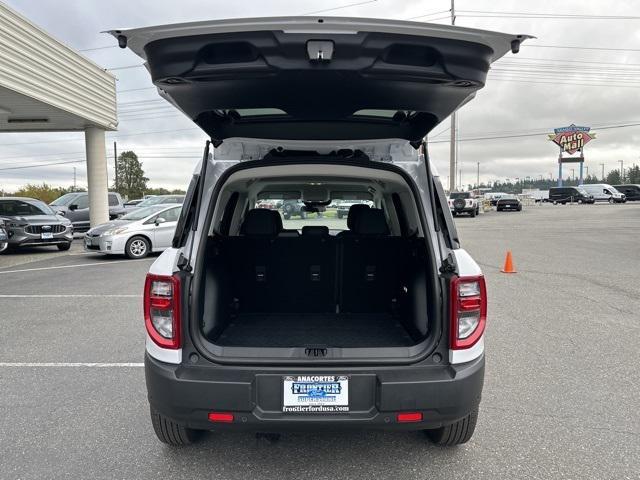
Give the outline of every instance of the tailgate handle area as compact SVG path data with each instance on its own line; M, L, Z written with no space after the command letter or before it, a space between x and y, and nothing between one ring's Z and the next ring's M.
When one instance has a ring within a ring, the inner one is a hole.
M334 49L334 45L333 41L327 40L311 40L307 42L307 50L310 61L326 62L332 59Z

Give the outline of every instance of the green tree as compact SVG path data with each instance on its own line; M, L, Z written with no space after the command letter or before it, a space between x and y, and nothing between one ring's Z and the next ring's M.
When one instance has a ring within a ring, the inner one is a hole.
M640 166L635 165L630 168L629 169L627 173L627 182L629 183L636 184L640 184Z
M605 184L606 183L610 185L615 185L620 184L622 183L621 178L620 171L617 169L609 172L606 178Z
M22 187L14 193L15 196L24 197L28 197L38 199L48 204L59 197L67 193L74 191L73 188L53 187L43 182L41 185L32 184L28 184Z
M137 156L133 151L125 151L119 155L117 160L118 180L117 184L114 189L127 198L140 198L146 193L148 178L144 176L144 172L142 165Z

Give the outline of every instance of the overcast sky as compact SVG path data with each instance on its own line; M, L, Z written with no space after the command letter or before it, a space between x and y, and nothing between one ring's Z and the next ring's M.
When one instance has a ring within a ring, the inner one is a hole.
M467 11L505 12L582 15L634 16L638 14L637 2L561 1L539 0L535 2L508 1L456 0L457 25L536 35L516 56L510 54L495 64L486 86L473 101L459 111L459 155L463 184L476 182L476 162L480 162L481 180L548 176L557 172L557 149L548 141L545 133L570 124L592 126L599 136L584 149L590 173L616 168L622 159L625 166L639 163L640 126L600 130L596 128L640 122L640 17L617 19L497 18ZM434 13L426 18L445 23L450 0L316 0L312 1L292 0L177 1L159 0L8 0L8 4L66 44L80 50L113 45L115 40L99 31L117 28L235 17L295 15L356 3L360 5L333 11L329 15L406 19ZM108 146L116 139L120 150L135 150L139 155L152 185L183 189L199 157L206 136L188 120L164 105L152 88L118 94L120 117L118 131L107 133ZM0 135L0 166L13 166L80 158L84 155L83 133L27 134L5 133ZM11 190L29 182L68 186L73 183L73 165L77 167L77 182L86 187L86 170L83 161L75 164L0 171L0 188ZM115 47L82 52L106 69L140 64L141 60L132 53ZM445 182L448 174L449 143L446 120L432 131L430 153ZM118 91L152 86L145 68L114 69ZM504 139L470 140L478 137L537 133L539 135ZM175 129L176 133L144 133ZM137 101L150 102L131 106L121 105Z

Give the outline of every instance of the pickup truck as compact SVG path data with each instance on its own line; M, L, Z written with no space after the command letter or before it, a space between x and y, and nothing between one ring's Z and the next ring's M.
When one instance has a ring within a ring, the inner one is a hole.
M90 227L89 204L88 192L72 192L64 195L53 201L50 205L53 210L69 219L72 223L75 231L87 231ZM113 192L108 192L109 214L109 219L113 220L126 213L123 200L119 193Z

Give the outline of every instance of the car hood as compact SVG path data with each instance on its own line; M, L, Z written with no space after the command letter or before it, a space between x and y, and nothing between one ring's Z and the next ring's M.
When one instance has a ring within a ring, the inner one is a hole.
M91 229L86 233L97 234L101 234L111 229L115 228L119 226L127 226L132 224L132 222L124 220L115 220L96 226Z
M24 216L4 216L1 218L6 219L6 222L22 223L32 225L41 225L66 224L70 223L67 219L66 221L56 215L26 215Z
M469 100L484 86L490 64L510 51L517 52L522 41L532 37L434 24L388 20L306 16L209 21L110 31L121 47L128 47L143 59L160 94L188 116L210 136L216 146L231 137L292 140L354 140L391 138L408 140L416 147L432 128Z

